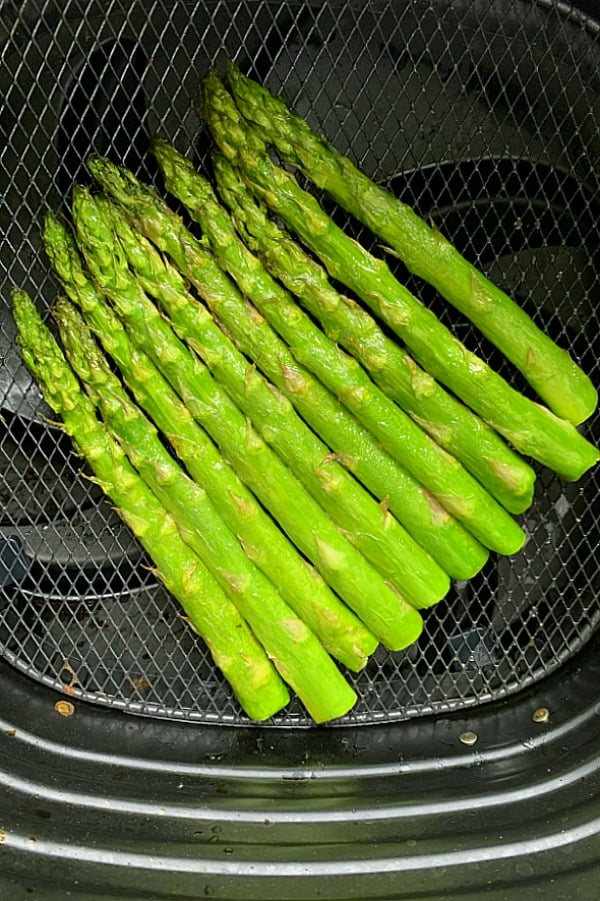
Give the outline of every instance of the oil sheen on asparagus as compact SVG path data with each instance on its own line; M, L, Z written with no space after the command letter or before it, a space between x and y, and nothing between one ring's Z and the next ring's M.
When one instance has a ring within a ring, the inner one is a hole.
M346 715L359 700L353 681L337 667L360 673L379 645L400 652L420 639L425 609L450 597L451 580L469 580L483 569L491 553L510 555L521 550L527 535L516 518L533 504L536 472L544 465L566 480L578 479L600 459L599 451L577 428L596 408L597 394L587 375L516 304L465 260L449 242L389 192L374 183L277 97L230 65L226 85L213 70L202 82L199 106L213 138L212 179L162 138L151 144L168 192L193 223L190 228L158 191L115 162L94 156L88 166L104 194L74 186L71 225L49 212L42 233L48 260L67 298L59 298L53 311L61 347L25 290L13 289L13 312L24 361L91 472L151 559L156 574L182 607L249 718L267 720L286 707L292 689L317 724ZM272 156L269 147L366 226L418 276L432 284L518 367L547 407L530 400L466 347L395 278L385 261L351 238Z

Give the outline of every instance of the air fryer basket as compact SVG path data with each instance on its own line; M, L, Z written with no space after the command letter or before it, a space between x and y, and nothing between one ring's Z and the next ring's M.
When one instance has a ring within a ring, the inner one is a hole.
M596 28L561 4L518 0L432 0L348 2L108 2L5 3L0 10L3 112L1 228L3 232L0 298L0 496L3 502L0 529L0 653L20 671L70 695L132 712L209 723L246 724L201 642L181 618L176 604L154 578L135 542L79 466L61 432L54 427L19 358L9 308L10 286L23 284L43 307L53 301L57 288L41 249L40 226L45 209L66 210L73 181L89 182L84 159L93 151L125 163L146 179L157 179L145 150L152 134L161 133L204 168L210 143L195 106L200 81L209 68L230 59L284 97L366 171L434 221L459 249L516 298L600 385L600 320L597 306L600 134L600 50ZM364 672L352 677L361 700L341 724L386 722L472 706L514 693L557 669L586 643L600 621L598 472L569 485L540 468L534 506L521 520L528 536L524 550L512 559L493 557L479 577L454 585L448 598L426 614L425 632L416 646L401 654L377 653ZM398 265L397 274L469 344L519 383L469 327ZM302 726L310 721L294 701L271 724ZM350 232L368 243L375 243L356 223L340 217ZM590 440L599 440L597 415L583 427Z

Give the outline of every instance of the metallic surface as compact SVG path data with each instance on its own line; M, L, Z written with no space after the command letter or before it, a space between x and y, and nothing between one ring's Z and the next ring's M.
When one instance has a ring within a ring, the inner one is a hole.
M600 756L599 641L595 640L559 674L521 694L518 699L485 706L469 716L459 714L371 728L290 730L202 727L135 718L75 702L75 714L67 719L53 712L53 694L42 686L25 683L11 670L0 665L3 717L0 727L0 897L46 899L103 897L141 899L262 899L276 901L321 898L366 901L370 899L511 898L517 890L532 898L568 899L594 897L600 863ZM554 712L547 723L532 723L532 712L544 705ZM477 731L478 743L469 749L459 742L464 731Z

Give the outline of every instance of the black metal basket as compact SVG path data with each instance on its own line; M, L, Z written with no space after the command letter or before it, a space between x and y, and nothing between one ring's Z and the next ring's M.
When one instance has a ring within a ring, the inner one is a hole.
M231 59L283 96L367 172L433 220L463 253L514 296L543 328L575 356L596 383L600 383L597 227L600 208L600 48L595 25L559 4L497 0L493 3L441 0L271 3L247 1L238 3L48 2L1 6L3 80L0 321L0 496L4 502L0 533L0 653L21 672L71 696L136 713L208 723L246 724L203 644L187 627L174 601L156 581L135 541L83 473L61 433L45 421L46 411L19 358L7 299L13 283L26 287L43 307L53 301L57 289L41 247L40 226L46 209L65 210L74 181L89 181L84 159L92 152L103 153L152 179L145 148L158 131L202 166L209 140L194 104L201 79L210 67ZM519 691L557 669L586 643L600 622L598 472L570 485L540 469L535 503L521 520L528 536L524 550L513 559L494 557L475 580L454 585L447 599L426 614L425 634L408 653L377 653L363 673L350 677L361 699L340 725L383 723L478 705ZM469 327L398 265L397 274L471 346L489 354ZM294 701L271 725L304 727L311 721ZM598 440L598 416L585 425L586 436ZM347 218L346 229L372 240Z

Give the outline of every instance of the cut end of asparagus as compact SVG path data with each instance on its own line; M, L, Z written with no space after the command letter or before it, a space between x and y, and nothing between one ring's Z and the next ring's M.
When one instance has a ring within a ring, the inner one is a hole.
M396 589L392 589L398 596L398 603L401 607L403 611L402 624L402 630L395 628L395 635L393 639L388 636L386 640L382 642L387 649L395 652L404 650L414 644L420 637L423 631L424 623L422 616L416 609L410 607L405 600Z

